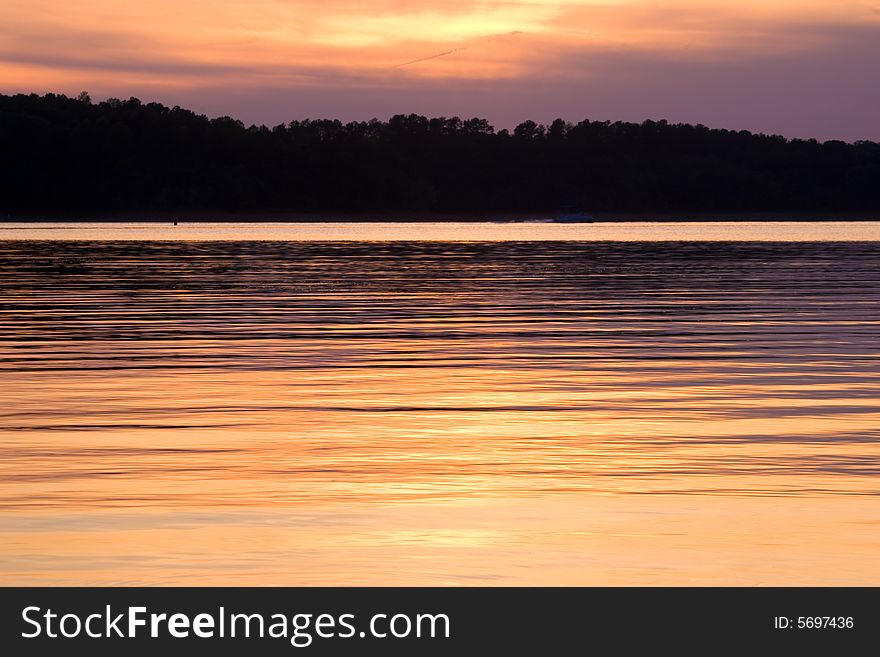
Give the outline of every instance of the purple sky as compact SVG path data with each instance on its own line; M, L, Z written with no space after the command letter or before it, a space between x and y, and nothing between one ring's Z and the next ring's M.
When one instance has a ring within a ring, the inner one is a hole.
M251 0L118 2L85 0L73 5L56 0L12 0L0 10L0 92L90 91L95 98L132 96L185 106L214 116L228 113L249 122L272 124L309 117L363 119L406 113L486 117L499 127L510 127L525 119L658 119L822 139L880 139L880 6L855 0L743 0L733 3L705 0L567 2L533 1L476 2L472 0Z

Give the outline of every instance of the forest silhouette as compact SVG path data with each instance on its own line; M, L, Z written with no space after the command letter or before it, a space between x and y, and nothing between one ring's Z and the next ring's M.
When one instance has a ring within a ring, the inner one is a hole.
M398 115L387 121L300 120L272 127L246 125L230 117L210 119L185 109L131 99L93 103L85 92L76 98L59 95L0 95L0 212L10 217L202 210L367 213L404 211L450 213L536 212L755 213L855 213L880 211L880 143L823 142L657 121L634 123L585 120L574 124L559 119L546 126L527 120L511 131L494 129L486 120Z

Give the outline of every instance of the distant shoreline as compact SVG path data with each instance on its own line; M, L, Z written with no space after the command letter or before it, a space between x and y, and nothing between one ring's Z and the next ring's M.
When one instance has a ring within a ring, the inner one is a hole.
M288 222L412 221L416 222L548 220L568 214L592 214L595 221L744 221L814 219L853 220L880 217L880 143L807 140L651 120L639 123L584 120L574 123L558 119L546 126L527 119L512 130L496 130L487 120L397 114L385 121L298 120L272 127L249 127L230 117L212 119L185 109L132 99L98 102L52 94L0 96L0 140L5 148L0 163L0 217L42 220Z
M860 221L880 221L880 214L872 213L664 213L567 212L479 213L408 213L394 212L380 213L302 212L276 211L256 212L202 211L170 212L145 212L119 214L11 216L0 218L0 223L169 223L175 222L198 223L353 223L380 222L387 223L408 222L440 223L449 222L550 222L568 217L585 217L574 221L586 223L593 222L747 222L770 221L782 222L837 221L845 222Z

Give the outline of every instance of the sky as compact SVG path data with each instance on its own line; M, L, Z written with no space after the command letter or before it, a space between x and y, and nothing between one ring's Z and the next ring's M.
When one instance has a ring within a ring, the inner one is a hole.
M601 0L597 1L347 0L0 0L0 92L77 93L86 89L95 99L136 97L189 108L211 116L232 115L248 123L273 125L300 118L383 119L398 113L488 118L497 127L511 127L526 119L549 123L553 118L639 121L650 118L821 139L880 139L880 0Z

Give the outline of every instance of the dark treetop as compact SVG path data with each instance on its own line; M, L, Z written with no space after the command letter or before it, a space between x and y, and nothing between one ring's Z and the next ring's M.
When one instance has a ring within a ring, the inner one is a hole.
M181 108L129 99L92 103L85 93L75 98L52 94L0 96L0 210L1 216L215 210L280 210L310 212L544 212L548 211L689 212L880 212L880 143L803 140L655 121L638 124L583 121L574 125L558 119L546 127L527 120L511 131L495 129L484 119L434 118L412 115L345 124L335 120L303 120L271 128L246 125L229 117L211 119Z

